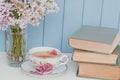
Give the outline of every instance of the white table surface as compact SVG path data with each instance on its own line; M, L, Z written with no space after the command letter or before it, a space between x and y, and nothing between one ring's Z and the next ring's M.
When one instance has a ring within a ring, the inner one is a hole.
M16 67L12 67L8 66L6 59L6 54L4 52L0 52L0 80L101 80L99 79L85 78L81 77L77 77L76 74L78 66L77 63L74 62L70 60L67 65L68 65L68 69L67 72L66 72L63 74L56 77L49 78L45 77L47 78L40 78L32 77L24 73L21 69L17 67L16 69ZM67 53L65 54L71 57L71 53Z

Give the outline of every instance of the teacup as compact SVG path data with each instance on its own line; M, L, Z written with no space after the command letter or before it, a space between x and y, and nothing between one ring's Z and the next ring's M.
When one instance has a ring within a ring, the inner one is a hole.
M36 47L31 49L30 49L28 53L29 54L29 58L32 63L32 64L36 69L37 70L41 72L42 70L42 72L46 72L54 69L62 65L67 64L67 63L69 59L67 55L61 54L61 51L55 48L49 47Z

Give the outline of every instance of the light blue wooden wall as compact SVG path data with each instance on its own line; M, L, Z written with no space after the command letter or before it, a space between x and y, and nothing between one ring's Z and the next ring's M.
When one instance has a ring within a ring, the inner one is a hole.
M72 33L79 28L80 28L81 25L92 25L104 27L104 26L109 27L119 27L120 21L120 0L55 0L58 4L59 8L60 6L60 11L57 13L53 14L49 14L44 18L46 19L39 21L42 23L38 26L40 27L34 27L30 25L29 26L27 29L27 44L28 50L33 47L42 46L49 46L54 47L59 49L63 52L72 52L73 50L73 49L69 47L68 40ZM5 32L1 31L0 32L0 51L5 51Z

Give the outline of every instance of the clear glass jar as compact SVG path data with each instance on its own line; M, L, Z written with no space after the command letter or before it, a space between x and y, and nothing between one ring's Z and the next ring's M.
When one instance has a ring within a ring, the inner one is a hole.
M21 63L25 60L26 46L26 33L25 29L20 29L19 25L14 25L16 26L9 26L8 30L6 32L6 50L8 63L10 66L19 67Z

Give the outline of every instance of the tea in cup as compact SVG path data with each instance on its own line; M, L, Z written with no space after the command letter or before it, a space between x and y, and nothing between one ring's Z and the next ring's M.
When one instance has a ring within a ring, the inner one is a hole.
M61 54L61 51L55 48L49 47L35 47L37 48L33 48L29 50L28 55L29 53L29 58L32 64L37 71L43 72L47 72L52 70L62 65L63 65L67 64L68 60L69 60L67 55Z

